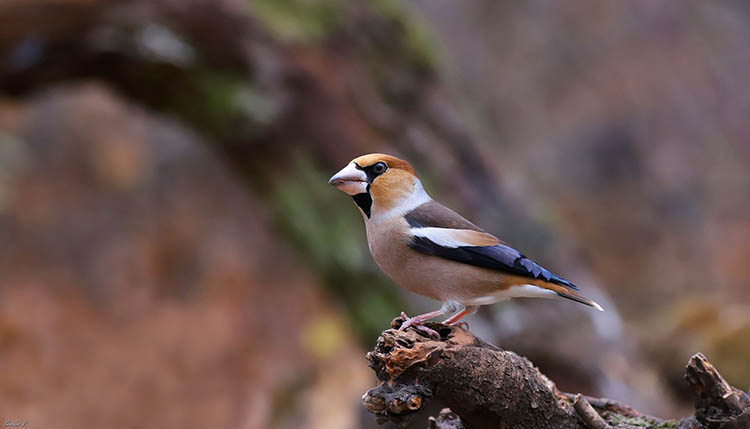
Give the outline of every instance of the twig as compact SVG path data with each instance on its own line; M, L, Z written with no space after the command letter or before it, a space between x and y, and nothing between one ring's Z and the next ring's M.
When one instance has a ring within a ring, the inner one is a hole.
M589 429L612 429L612 427L600 416L583 395L577 394L575 397L573 404L576 411L583 419Z

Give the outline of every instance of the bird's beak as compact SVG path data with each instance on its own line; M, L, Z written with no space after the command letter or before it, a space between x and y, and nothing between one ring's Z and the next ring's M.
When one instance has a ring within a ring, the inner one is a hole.
M350 195L354 195L367 192L367 188L368 184L365 172L357 168L354 163L351 163L334 175L329 181L329 183L338 189Z

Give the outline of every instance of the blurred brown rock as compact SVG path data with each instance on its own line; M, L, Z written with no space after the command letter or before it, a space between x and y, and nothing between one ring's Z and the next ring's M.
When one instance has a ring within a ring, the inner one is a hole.
M326 303L313 276L297 263L294 255L270 236L263 207L245 192L243 185L195 135L175 121L142 111L96 84L50 90L24 103L5 102L3 113L2 161L15 157L14 170L3 170L0 212L0 364L7 369L0 376L1 416L30 422L33 427L230 427L297 427L302 421L328 421L335 427L351 427L357 415L358 393L369 380L345 323ZM322 415L318 395L352 404L350 414ZM345 389L324 387L343 378Z

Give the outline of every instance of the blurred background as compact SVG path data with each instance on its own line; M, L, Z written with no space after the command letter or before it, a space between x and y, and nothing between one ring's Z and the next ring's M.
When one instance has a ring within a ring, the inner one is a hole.
M601 313L564 301L518 300L487 307L468 319L473 333L529 358L563 390L613 398L660 417L689 415L692 406L681 375L691 353L703 351L731 383L746 390L750 381L750 3L739 1L522 2L426 0L134 0L3 0L0 6L0 419L29 422L28 428L135 427L370 428L376 424L360 405L360 396L375 382L363 356L397 313L433 310L438 304L400 291L377 269L368 253L361 216L349 198L327 185L327 179L357 155L379 150L409 159L432 195L573 282L608 311ZM426 427L426 413L411 426Z

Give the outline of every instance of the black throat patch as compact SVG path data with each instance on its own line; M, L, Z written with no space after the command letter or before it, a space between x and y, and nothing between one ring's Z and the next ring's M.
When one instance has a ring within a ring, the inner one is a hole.
M369 220L371 216L371 208L373 201L370 192L370 186L379 175L383 174L386 171L376 172L374 166L377 164L385 164L381 162L365 167L361 167L359 164L355 163L356 168L365 172L368 184L365 192L351 196L358 207L360 207Z
M371 214L372 198L369 192L369 185L368 188L368 192L357 194L352 196L354 201L360 209L364 212L368 219L370 218Z

